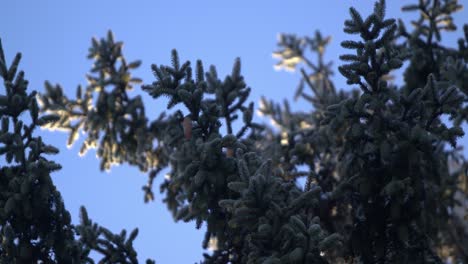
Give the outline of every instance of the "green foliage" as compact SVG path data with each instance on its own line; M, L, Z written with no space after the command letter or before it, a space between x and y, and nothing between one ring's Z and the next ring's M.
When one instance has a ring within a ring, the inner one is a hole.
M254 104L248 102L250 90L241 74L240 59L235 60L232 72L221 81L214 66L205 71L202 61L197 61L193 70L190 62L181 63L176 49L171 52L171 66L153 64L151 68L156 79L152 84L143 85L142 89L155 99L164 96L168 98L167 112L152 120L147 117L140 96L130 97L128 92L139 79L131 77L130 71L140 65L139 61L126 64L122 51L122 43L114 40L112 33L100 41L93 39L88 57L94 61L84 94L79 85L75 99L68 99L60 86L46 83L46 92L38 97L41 107L36 104L35 93L27 94L23 72L16 74L20 56L8 68L0 48L0 73L4 80L7 93L0 96L0 110L2 121L0 153L10 165L1 168L0 211L4 262L27 259L59 262L71 259L90 263L89 252L95 251L103 255L102 262L137 263L136 253L131 245L137 234L137 228L127 237L125 231L116 235L92 222L82 208L80 225L73 226L58 193L53 186L48 173L61 168L41 155L58 153L57 148L45 144L32 133L36 125L68 131L71 145L82 131L86 136L80 153L84 154L90 147L96 147L102 170L114 164L127 163L149 172L148 184L143 187L145 203L154 199L153 179L164 170L169 170L160 188L165 203L176 221L195 221L197 228L207 225L203 246L213 252L204 254L203 263L441 263L449 256L461 263L468 261L467 236L454 225L460 222L459 201L467 191L460 188L459 179L466 178L466 163L456 140L465 134L461 126L467 119L468 69L468 26L464 25L464 35L456 48L445 47L441 42L444 31L452 31L456 28L451 15L462 7L455 1L430 0L403 7L403 11L419 11L420 18L413 22L414 30L408 31L403 22L385 18L385 1L379 0L370 15L363 17L355 8L350 8L350 19L345 21L344 32L357 37L340 43L349 53L339 57L346 63L338 68L351 87L345 91L337 89L332 81L332 64L323 58L331 39L317 31L312 38L281 33L275 57L279 59L276 68L291 70L299 69L301 78L294 98L310 102L312 108L306 112L293 112L286 100L282 105L262 98L258 112L270 118L275 128L253 122ZM399 85L392 82L392 75L406 64L403 83ZM23 111L30 111L31 125L26 125L18 118ZM47 215L47 221L36 222L36 214ZM39 255L35 252L54 252L54 257ZM297 181L305 177L305 188L298 186Z
M127 238L126 235L126 230L122 230L120 234L112 234L109 230L94 223L90 220L84 207L81 207L81 224L76 227L76 234L80 236L80 241L84 246L82 250L87 253L93 250L103 255L103 257L100 261L100 263L138 263L137 256L132 244L138 233L138 229L134 229ZM154 263L150 259L146 263Z
M5 92L0 94L0 116L1 120L0 141L0 158L2 162L0 169L0 263L95 263L88 255L92 250L102 255L101 263L138 263L132 243L138 233L135 229L126 241L125 230L118 236L105 229L94 224L88 219L86 210L82 207L82 220L80 225L76 226L72 225L70 213L66 210L61 196L52 182L50 174L54 171L61 169L60 165L47 159L45 155L58 154L58 149L43 142L41 137L34 137L34 130L40 126L47 126L59 122L60 116L54 114L38 117L39 111L35 91L28 93L27 89L28 81L24 79L25 74L21 71L17 72L21 54L16 55L9 68L7 65L0 40L0 66ZM22 114L26 112L30 113L26 117Z
M70 214L66 211L60 194L52 183L50 173L61 168L59 164L48 160L43 154L55 154L59 151L55 147L45 144L40 137L34 137L33 132L37 126L54 120L54 116L44 116L38 119L38 107L35 97L37 92L27 93L28 82L24 77L24 72L18 70L21 54L17 54L8 68L0 42L0 65L5 93L0 94L0 113L2 126L0 133L0 150L2 162L0 169L0 231L2 243L0 250L0 263L13 263L18 262L29 263L38 261L49 262L53 261L62 262L70 262L81 258L80 248L74 239L73 227L70 223ZM21 115L21 114L28 111L31 122L23 121ZM55 257L51 257L52 252Z
M205 254L205 263L226 263L230 261L237 262L256 263L260 261L273 261L277 259L288 262L305 261L322 261L318 245L326 236L310 238L307 233L298 237L302 242L293 241L289 218L296 215L307 217L302 211L314 206L306 201L298 201L290 209L285 202L298 197L303 192L290 182L286 182L278 175L273 174L269 166L270 162L263 163L258 159L251 142L264 127L252 122L253 104L244 105L250 90L246 86L240 73L240 61L236 59L231 76L226 77L224 81L219 80L214 66L204 76L201 62L197 62L196 81L191 78L189 65L183 73L177 71L177 53L173 51L173 68L152 65L157 81L142 88L156 98L163 94L170 97L169 109L181 102L188 111L182 125L181 134L190 129L190 134L185 133L184 139L172 143L173 151L170 157L171 170L161 188L167 195L165 201L177 220L195 220L198 228L202 223L208 224L203 245L206 249L212 240L217 242L212 256ZM239 112L243 114L243 124L237 132L233 131L232 122L237 119ZM272 232L254 235L253 232L266 224L274 225ZM225 137L220 133L221 119L225 122L227 129ZM262 245L271 239L275 239L275 245ZM252 131L250 135L245 134L248 128ZM283 216L276 215L284 209ZM282 232L278 237L279 230L291 230ZM279 245L283 246L281 250L276 249ZM271 247L266 252L264 246ZM237 149L234 157L233 149ZM284 196L276 194L284 192Z
M398 29L393 19L384 19L384 1L375 4L374 12L365 19L354 9L350 9L351 19L345 22L345 32L360 35L360 40L343 41L342 46L356 52L340 56L347 63L338 69L347 79L348 84L357 84L361 92L353 90L339 98L333 89L327 89L327 97L333 97L325 107L317 102L322 90L317 91L317 78L312 73L308 79L316 82L307 85L317 94L314 101L303 95L301 81L299 92L305 99L312 102L315 109L306 117L317 116L318 121L307 123L316 131L309 133L315 137L301 141L301 137L296 136L290 145L310 146L309 155L319 149L319 158L309 165L309 177L326 190L327 183L323 179L335 178L324 205L336 206L334 219L321 214L321 221L332 231L349 224L354 225L341 231L348 240L347 256L364 263L397 263L440 262L434 251L438 246L446 245L451 230L449 224L452 217L449 212L456 202L452 194L456 192L457 174L451 175L447 162L459 158L456 148L456 139L464 134L460 126L466 116L462 111L467 96L463 91L463 78L466 71L466 62L461 61L458 51L444 47L434 41L425 46L414 45L415 40L423 33L402 34L402 26ZM296 124L305 120L304 113L293 114L286 108L274 107L271 103L266 105L264 113L268 114L289 134L297 135L304 131L287 125L280 117L285 115ZM405 71L406 84L401 88L389 82L391 70L399 68L407 58L413 63ZM442 8L446 17L458 8L439 7L443 5L456 6L456 2L442 4L433 0L433 9ZM431 59L421 59L420 54L431 57L428 49L439 50ZM452 127L441 121L442 114L454 121ZM278 155L284 157L293 152L290 147ZM424 72L414 73L416 67L431 69ZM325 169L314 180L317 167ZM305 59L297 59L314 70ZM448 143L455 149L448 151L444 143ZM304 51L295 51L296 56L303 56ZM336 161L331 160L323 153L329 153ZM301 68L303 79L308 77ZM417 79L425 77L424 83ZM311 156L306 156L308 161L312 161ZM434 30L451 29L442 27ZM440 11L430 9L435 14ZM433 62L440 59L439 64Z
M145 172L149 167L154 167L158 160L151 155L153 134L148 132L147 121L141 97L129 98L127 91L132 90L134 84L141 83L140 79L132 77L130 70L137 68L142 62L135 61L128 64L121 54L123 42L115 42L110 30L106 38L100 40L92 39L92 46L89 50L88 58L93 59L94 63L90 73L87 77L88 85L84 91L81 86L78 87L75 100L67 98L63 93L63 89L58 85L54 86L47 81L45 85L47 94L38 96L41 104L41 111L60 116L60 118L52 121L43 127L69 131L68 147L72 145L78 138L80 130L87 133L87 137L80 150L80 155L84 155L90 148L97 147L97 155L101 160L101 170L109 170L111 164L126 162L132 165L136 165Z

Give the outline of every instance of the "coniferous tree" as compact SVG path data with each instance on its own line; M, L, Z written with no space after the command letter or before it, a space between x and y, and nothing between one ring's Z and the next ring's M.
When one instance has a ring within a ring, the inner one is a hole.
M57 149L32 136L35 126L66 130L69 134L68 144L73 144L80 132L87 134L79 154L96 147L102 170L109 170L112 164L128 163L148 173L148 184L143 187L145 203L153 200L153 180L163 169L170 169L160 188L167 206L177 221L195 221L197 229L206 224L203 248L212 247L212 254L204 254L204 263L443 263L448 256L460 263L468 261L467 237L459 202L466 198L467 188L459 184L465 176L466 163L456 140L465 134L461 126L468 117L467 99L468 87L468 26L464 25L464 34L455 49L441 44L442 32L456 30L452 15L462 7L454 0L420 0L418 4L402 7L406 11L419 11L420 16L413 24L414 30L409 32L403 22L385 17L385 1L379 0L367 18L350 7L350 19L345 21L344 31L358 37L340 43L350 53L339 57L345 63L338 68L351 88L346 91L335 88L331 63L324 60L324 54L330 39L317 31L313 37L300 37L290 34L281 35L275 57L280 58L276 67L300 71L301 78L295 97L311 103L309 112L292 112L287 101L281 105L263 98L258 111L276 123L277 129L253 121L254 105L248 102L250 90L241 74L240 60L236 59L231 74L222 80L213 65L205 72L202 61L181 63L177 52L172 50L170 66L152 64L155 82L141 86L154 99L164 96L169 99L168 110L156 118L147 116L140 96L132 97L128 92L141 80L132 76L131 71L140 65L139 61L127 63L122 53L122 43L115 41L111 32L101 40L93 39L88 57L94 61L86 88L78 87L75 99L69 99L59 85L46 84L46 92L38 96L40 109L35 99L35 93L27 94L24 73L16 74L19 55L8 69L0 48L0 72L5 82L6 94L0 97L2 124L0 152L9 165L1 167L1 207L2 261L7 262L36 260L62 262L91 262L87 254L92 250L102 254L104 263L137 263L136 254L131 245L138 231L133 231L127 240L125 230L118 236L91 222L83 208L81 225L73 226L59 194L53 186L49 174L60 167L41 155L57 153ZM402 85L392 82L392 73L403 66L407 62ZM31 112L30 126L19 118L23 111ZM306 179L304 188L296 184L301 177Z
M60 117L56 115L44 115L39 117L39 108L36 98L37 92L27 92L28 82L23 71L18 71L21 54L17 54L8 68L0 40L0 76L2 77L5 94L0 93L0 113L1 119L0 142L0 151L2 166L0 166L0 263L95 263L89 256L92 251L102 255L101 263L138 263L135 251L132 244L138 233L138 229L133 230L127 238L125 229L118 235L112 234L109 230L94 223L88 217L85 208L81 208L81 223L76 226L72 225L70 213L66 210L60 194L52 182L50 174L55 171L62 169L60 165L47 159L44 155L58 154L58 149L43 142L41 138L34 136L34 130L38 127L59 121ZM155 263L148 259L147 263Z

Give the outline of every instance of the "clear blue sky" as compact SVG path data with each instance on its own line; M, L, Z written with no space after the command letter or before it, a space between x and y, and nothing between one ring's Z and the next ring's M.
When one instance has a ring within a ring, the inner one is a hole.
M202 59L206 70L210 64L216 65L220 76L229 73L235 58L240 56L243 66L242 71L248 84L253 90L251 100L257 103L261 94L278 101L284 98L292 99L299 76L295 74L275 71L272 66L275 62L271 55L276 45L276 35L281 32L310 35L318 28L325 35L333 35L332 42L327 54L327 59L334 60L336 66L340 64L338 57L344 51L338 44L346 38L342 31L343 21L349 17L348 9L351 4L365 15L372 11L373 1L316 0L268 1L239 0L235 1L169 1L147 0L136 1L104 0L86 0L74 1L52 0L35 1L15 0L0 3L0 35L9 62L17 51L24 53L21 66L30 82L30 88L42 92L44 80L62 84L68 95L73 96L78 84L86 85L85 75L93 63L85 58L91 37L104 37L108 29L112 29L116 38L124 41L124 53L128 61L141 58L143 65L134 73L148 84L154 80L149 67L152 63L169 64L171 48L177 48L182 60ZM155 184L157 201L144 205L141 187L147 182L147 175L127 166L113 167L110 173L99 173L99 163L92 150L84 157L78 157L79 144L75 144L71 150L66 148L66 135L59 132L40 131L46 142L59 146L62 151L55 158L64 168L52 176L76 224L80 205L85 205L92 219L116 232L125 229L140 228L140 233L135 243L141 262L150 256L160 264L173 263L193 263L202 259L201 245L203 230L194 230L195 223L174 223L164 204L160 203L159 186ZM156 116L165 106L165 102L155 101L145 96L148 114ZM400 4L418 1L388 1L388 17L401 17ZM465 9L455 16L457 24L468 23L468 16ZM445 42L453 45L461 33L448 34ZM343 79L337 75L335 79L339 88L346 88ZM308 106L302 102L297 102L295 109L307 110ZM139 87L132 94L142 94ZM461 0L462 4L468 5L468 0ZM412 13L405 18L417 16Z

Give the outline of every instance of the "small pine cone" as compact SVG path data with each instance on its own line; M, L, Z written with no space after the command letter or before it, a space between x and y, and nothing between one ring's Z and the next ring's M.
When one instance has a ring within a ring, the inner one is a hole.
M183 120L182 124L184 132L185 138L189 140L191 139L192 135L192 121L190 117L188 116L186 116Z

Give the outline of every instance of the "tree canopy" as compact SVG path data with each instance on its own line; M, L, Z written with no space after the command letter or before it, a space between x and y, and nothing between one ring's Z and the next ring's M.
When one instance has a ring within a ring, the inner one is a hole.
M0 42L0 72L4 88L0 96L0 152L2 164L0 168L0 263L95 263L89 253L96 252L101 263L139 263L133 246L138 230L116 234L92 221L83 206L80 224L74 224L49 174L62 167L48 157L59 152L57 148L44 142L34 132L38 126L68 133L68 145L74 144L80 132L86 136L80 150L80 156L95 147L101 170L110 170L113 164L126 164L137 167L149 176L143 192L145 202L154 201L154 180L164 169L169 171L160 189L164 202L176 221L195 221L196 227L207 226L202 248L211 248L211 253L204 254L203 263L442 263L450 260L460 264L468 261L467 195L468 189L465 158L457 139L464 135L463 125L468 119L468 25L463 26L464 33L455 48L442 44L443 32L456 30L452 14L463 7L455 0L421 0L416 4L404 6L402 11L412 11L418 15L410 31L401 20L385 17L385 0L375 2L374 10L365 16L351 7L343 30L351 36L340 44L346 50L339 71L345 78L350 89L341 91L334 86L331 62L325 61L324 55L331 38L317 31L312 37L282 34L274 55L278 60L276 68L298 70L302 76L294 97L310 103L310 110L303 112L292 111L288 102L279 103L263 98L257 108L248 100L251 90L241 72L241 60L236 58L230 74L221 80L214 66L205 67L202 61L182 62L176 49L171 51L171 65L152 64L155 82L140 85L142 90L156 100L163 96L168 98L167 110L156 117L147 115L141 95L133 96L128 92L143 81L131 72L140 66L140 61L126 62L121 44L110 32L102 39L93 39L87 56L94 64L87 76L88 85L77 87L75 96L68 96L60 85L46 82L44 93L29 92L24 72L18 70L21 54L17 53L9 67ZM254 120L255 109L277 124L273 127ZM404 74L402 85L393 81L394 74ZM297 183L305 178L304 187Z

